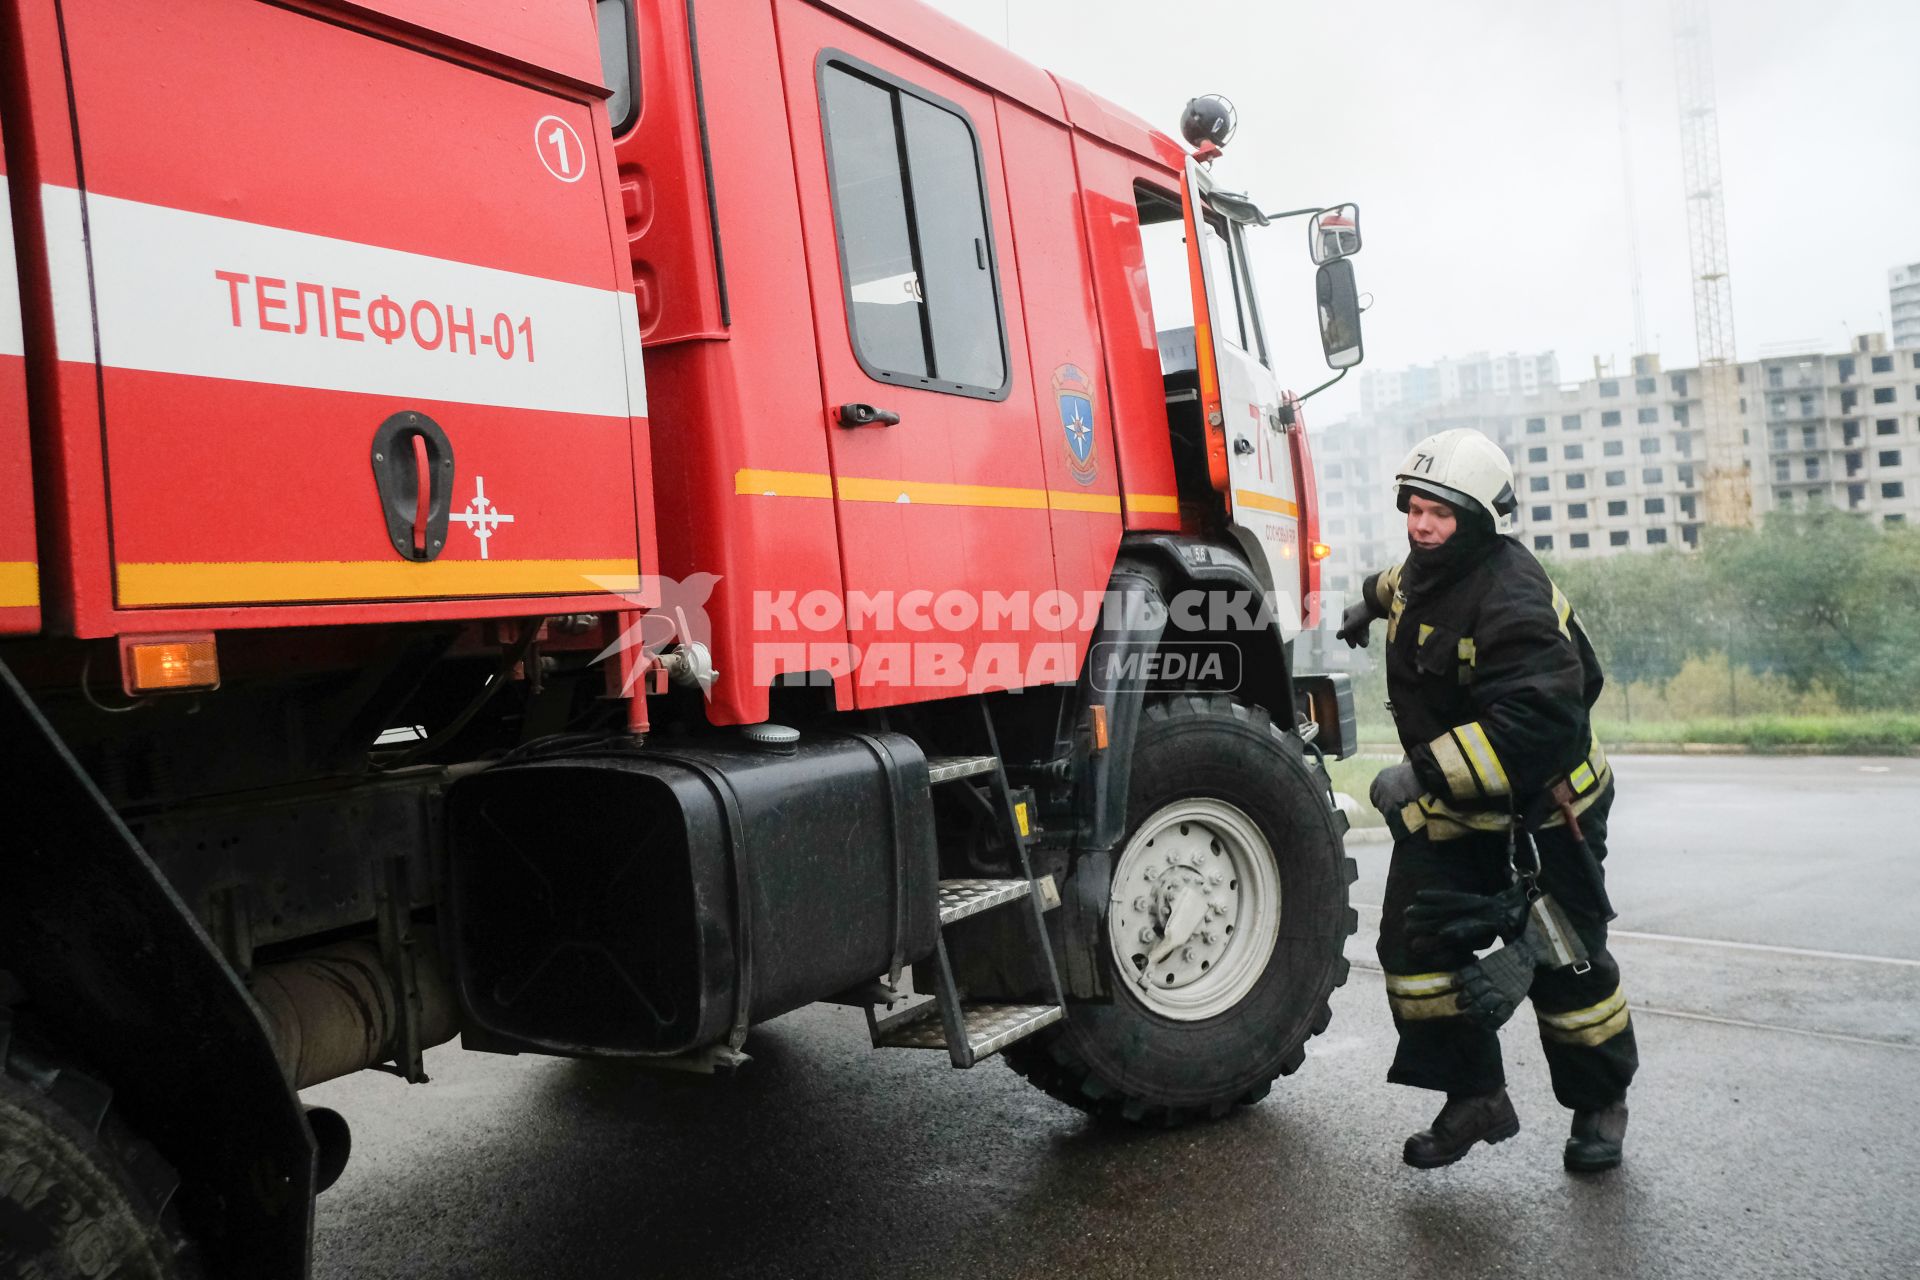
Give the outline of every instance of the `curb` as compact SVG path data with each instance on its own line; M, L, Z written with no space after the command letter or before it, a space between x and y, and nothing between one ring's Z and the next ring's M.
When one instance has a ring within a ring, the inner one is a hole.
M1688 742L1634 742L1605 745L1609 756L1661 755L1716 756L1856 756L1902 758L1920 757L1920 747L1893 747L1853 742L1755 745L1742 743ZM1403 753L1398 744L1360 744L1355 755L1400 758Z
M1849 756L1903 758L1920 756L1920 747L1896 747L1854 742L1831 743L1761 744L1689 742L1675 743L1647 743L1607 745L1610 756L1649 755L1731 756Z

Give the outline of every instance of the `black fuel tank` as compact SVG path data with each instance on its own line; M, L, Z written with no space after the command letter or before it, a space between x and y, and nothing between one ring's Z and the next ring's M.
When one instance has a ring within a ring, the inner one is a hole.
M565 1053L665 1056L719 1041L735 1021L743 974L751 1021L765 1020L883 974L899 950L909 962L932 953L938 932L935 841L925 758L913 740L896 734L819 733L777 750L728 740L588 753L499 765L458 781L449 792L450 895L458 986L469 1016L486 1031L533 1048Z

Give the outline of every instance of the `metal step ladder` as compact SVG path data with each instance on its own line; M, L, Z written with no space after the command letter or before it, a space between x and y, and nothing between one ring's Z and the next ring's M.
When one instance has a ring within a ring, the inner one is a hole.
M875 1002L865 1006L871 1041L876 1048L947 1049L954 1068L968 1068L1014 1042L1066 1018L1065 999L1044 925L1044 912L1059 904L1058 892L1050 877L1035 881L1028 851L1032 827L1029 801L1016 798L1007 781L989 713L980 709L991 754L929 758L930 784L968 786L991 808L996 823L1017 853L1021 878L967 878L942 880L938 887L940 934L934 958L938 984L930 999L882 1017ZM1024 904L1030 937L1041 958L1051 1002L1028 1004L968 1002L959 989L949 954L946 932L950 926L987 911L1020 907ZM894 993L879 983L874 993L890 1007Z

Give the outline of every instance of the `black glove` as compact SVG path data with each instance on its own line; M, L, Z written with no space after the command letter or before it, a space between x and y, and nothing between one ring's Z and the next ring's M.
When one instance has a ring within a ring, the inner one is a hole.
M1375 616L1367 601L1363 598L1350 605L1343 613L1341 626L1337 632L1337 637L1345 642L1349 647L1364 648L1368 646L1370 638L1370 628Z
M1411 763L1404 761L1380 771L1373 782L1370 791L1370 801L1383 815L1397 814L1407 804L1419 798L1425 791Z
M1456 1004L1464 1019L1489 1031L1503 1025L1527 996L1537 970L1573 967L1577 973L1589 958L1586 949L1562 909L1547 895L1525 904L1525 925L1520 934L1492 953L1459 971Z
M1519 936L1527 923L1528 903L1526 887L1517 883L1496 895L1484 895L1435 889L1419 890L1404 912L1409 944L1415 952L1482 950L1498 939L1508 942Z
M1521 938L1459 971L1456 1001L1459 1011L1468 1022L1487 1030L1496 1030L1510 1019L1531 988L1538 960L1537 955L1524 933Z

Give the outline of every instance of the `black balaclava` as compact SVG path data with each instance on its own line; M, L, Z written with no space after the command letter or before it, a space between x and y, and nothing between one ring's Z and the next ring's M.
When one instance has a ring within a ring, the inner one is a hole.
M1412 545L1400 584L1410 603L1435 594L1461 578L1490 554L1498 540L1493 519L1480 507L1446 502L1456 515L1456 531L1445 543L1431 551ZM1407 487L1401 489L1401 509L1405 510Z

